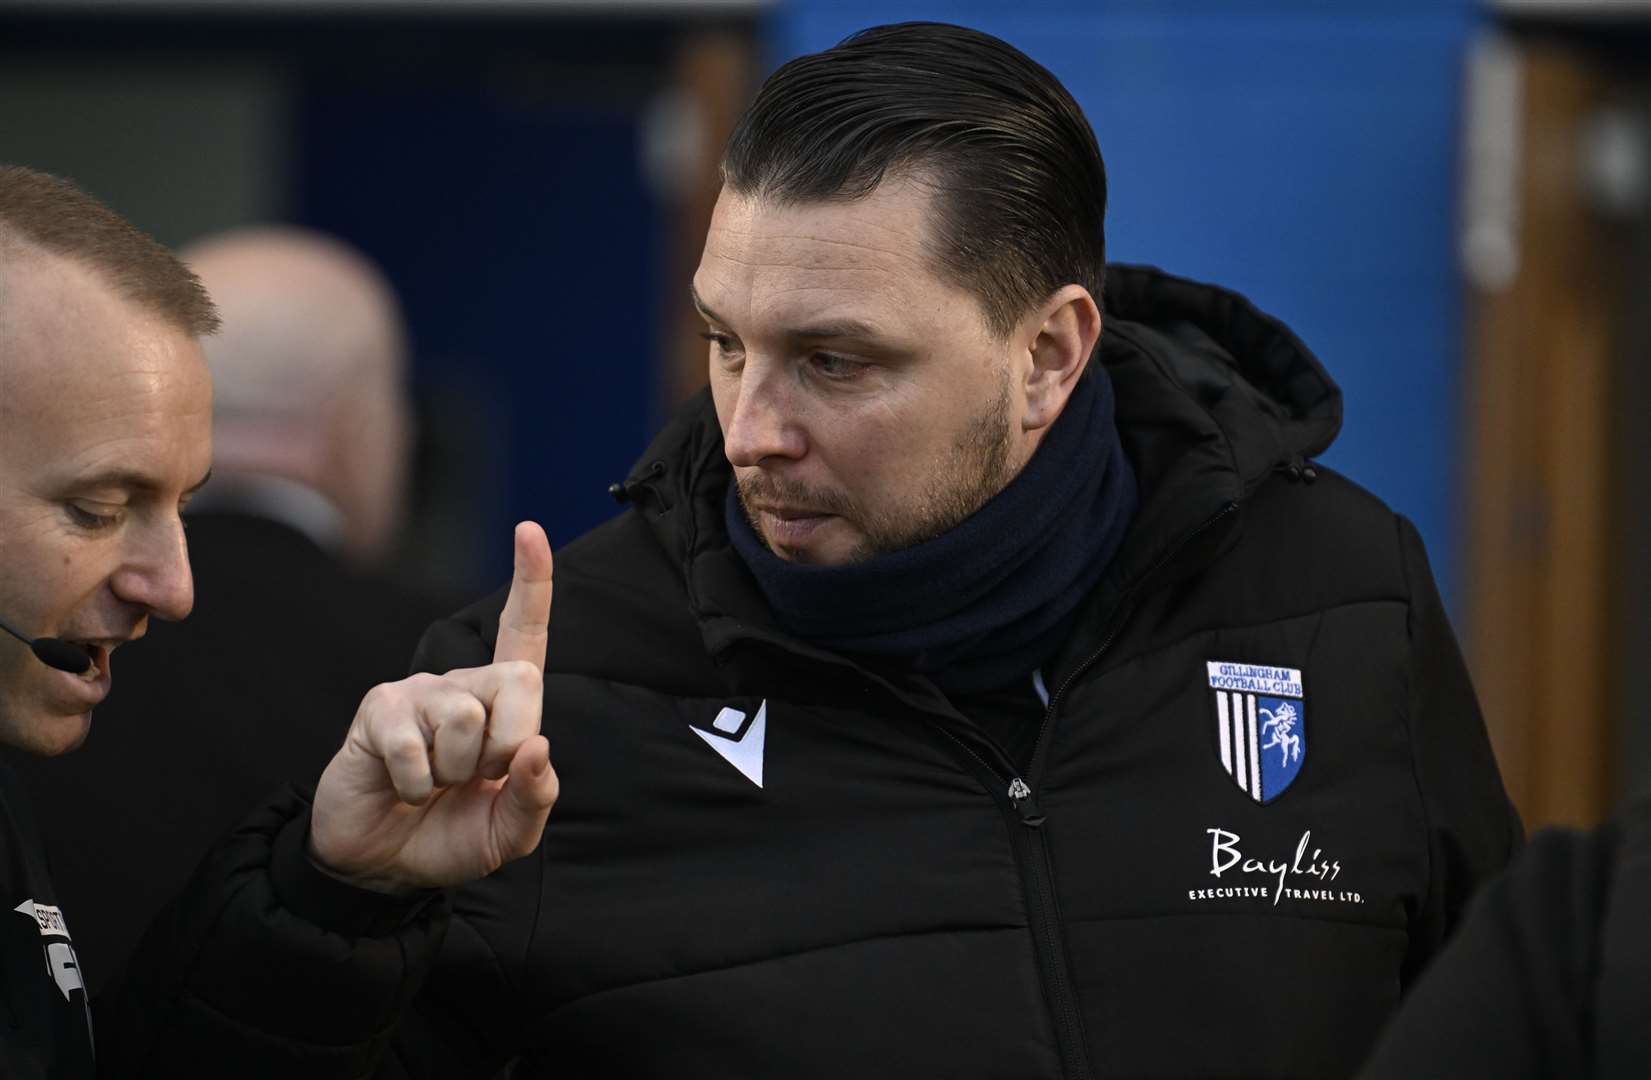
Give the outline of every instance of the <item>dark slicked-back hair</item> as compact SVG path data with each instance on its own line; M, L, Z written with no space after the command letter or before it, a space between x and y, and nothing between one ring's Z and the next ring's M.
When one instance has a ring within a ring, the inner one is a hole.
M931 257L944 277L977 295L990 328L1005 337L1026 313L1066 283L1080 283L1100 303L1104 279L1106 178L1095 135L1078 105L1050 72L1017 49L985 33L946 24L913 22L866 29L828 50L791 60L771 75L738 123L722 158L722 181L735 193L788 205L819 201L851 201L868 195L886 178L909 175L934 189Z
M28 245L76 261L96 273L119 295L196 337L214 332L220 323L215 308L196 276L166 248L68 180L19 166L0 165L0 259L17 259Z

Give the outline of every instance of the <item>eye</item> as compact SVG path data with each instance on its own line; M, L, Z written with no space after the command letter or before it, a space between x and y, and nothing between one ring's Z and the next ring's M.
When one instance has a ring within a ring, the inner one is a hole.
M119 523L121 519L120 513L98 513L74 503L66 503L66 509L70 520L77 526L88 531L99 531L111 528Z
M860 374L868 367L866 363L831 353L819 352L811 355L810 362L816 371L826 378L839 381L852 379Z
M715 365L714 370L728 376L738 375L744 368L744 356L738 339L729 334L713 330L705 330L700 335L710 343L710 362Z
M700 336L712 344L721 353L731 353L736 351L736 346L733 338L727 334L708 330L700 332Z

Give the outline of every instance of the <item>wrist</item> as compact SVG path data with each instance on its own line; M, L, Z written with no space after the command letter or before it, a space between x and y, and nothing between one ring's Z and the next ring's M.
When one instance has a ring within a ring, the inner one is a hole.
M316 851L313 823L305 842L304 851L306 859L313 868L328 878L359 889L394 897L406 897L424 890L385 878L347 873L332 866Z
M362 875L341 874L332 866L311 854L311 813L307 810L287 823L276 837L270 859L269 874L276 899L285 910L322 930L350 937L381 936L394 933L444 906L443 890L403 889L388 881L362 883Z

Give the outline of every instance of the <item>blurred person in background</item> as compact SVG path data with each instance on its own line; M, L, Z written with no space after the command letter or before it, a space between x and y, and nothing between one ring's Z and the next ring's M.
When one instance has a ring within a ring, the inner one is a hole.
M527 522L516 528L516 587L493 656L476 668L379 684L363 697L311 797L289 790L261 806L210 851L181 895L152 926L118 990L98 997L95 1025L67 907L59 899L36 818L16 775L81 745L112 686L113 653L146 633L151 619L182 620L195 603L182 511L211 475L211 380L199 341L219 320L199 281L171 253L69 182L25 168L0 165L0 577L0 805L0 1075L21 1080L154 1076L358 1076L374 1056L355 1045L362 1027L379 1029L420 982L446 929L446 887L487 874L536 846L557 787L539 725L551 567L544 531ZM194 786L218 764L189 743L203 732L169 727L174 718L161 712L146 717L141 751L125 761L127 801L109 806L105 828ZM222 700L224 722L276 686L239 685ZM189 687L207 691L218 675L207 658L177 676ZM249 577L268 573L257 552L245 552L238 568ZM306 654L272 677L302 682ZM197 771L169 776L165 758L175 752ZM297 706L304 723L327 724L311 700ZM272 606L299 608L308 599L295 591ZM148 836L158 850L177 843L175 836Z
M251 228L206 239L181 253L216 303L223 326L202 341L213 381L213 481L191 503L187 524L196 605L189 620L157 625L123 670L123 692L99 708L99 735L82 752L45 761L24 773L43 826L59 892L73 914L77 943L95 960L85 976L94 994L121 968L152 918L182 885L202 850L286 780L312 784L342 741L355 706L373 685L402 678L421 630L446 608L378 574L403 517L413 425L406 390L406 334L390 284L364 256L331 237L293 228Z
M1640 796L1608 824L1590 833L1558 828L1539 833L1507 871L1482 889L1456 937L1428 970L1379 1041L1359 1080L1408 1080L1435 1077L1451 1080L1640 1080L1651 1070L1651 797Z
M196 510L241 510L294 528L327 552L365 568L382 568L405 514L414 422L407 388L407 334L390 284L365 256L337 239L299 228L268 227L237 230L195 243L180 254L201 279L223 315L223 326L205 345L214 385L214 485Z

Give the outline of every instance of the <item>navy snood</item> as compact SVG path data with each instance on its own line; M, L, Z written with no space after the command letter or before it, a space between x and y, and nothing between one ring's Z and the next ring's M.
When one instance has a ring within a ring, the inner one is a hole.
M1119 442L1111 381L1098 365L1074 390L1065 409L1018 476L974 514L944 534L902 550L848 565L824 567L787 562L771 552L747 519L731 481L724 510L731 542L752 572L782 629L808 642L838 652L897 662L931 677L944 691L971 692L1002 686L1031 673L1055 654L1080 606L1117 551L1138 504L1137 480Z

